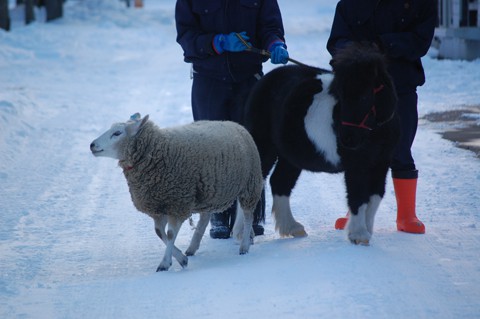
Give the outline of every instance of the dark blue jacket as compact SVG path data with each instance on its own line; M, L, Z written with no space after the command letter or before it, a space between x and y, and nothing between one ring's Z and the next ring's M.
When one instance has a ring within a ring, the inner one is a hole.
M336 50L343 47L350 41L368 41L377 43L388 57L389 71L394 80L398 92L414 89L425 82L424 70L420 58L426 54L431 44L437 20L437 5L436 0L341 0L337 5L331 32L327 45L328 51L334 56Z
M269 45L278 40L284 41L284 30L280 11L276 0L177 0L175 14L177 33L177 41L183 49L185 62L193 63L194 71L202 75L215 78L227 82L239 82L262 71L262 63L267 59L259 54L248 52L225 52L219 55L215 52L212 45L214 36L219 33L228 34L232 32L241 32L245 31L250 38L249 42L255 47L262 49L268 49Z

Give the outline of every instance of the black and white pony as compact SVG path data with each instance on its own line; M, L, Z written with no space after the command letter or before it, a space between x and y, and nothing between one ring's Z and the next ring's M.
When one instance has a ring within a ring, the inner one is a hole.
M368 244L373 231L374 217L385 192L386 176L389 168L392 152L398 140L400 127L396 109L397 98L392 81L387 71L384 56L374 47L357 44L350 46L339 52L331 62L333 73L320 69L298 66L286 66L275 69L264 76L253 89L247 102L246 125L255 140L261 157L263 178L267 178L274 166L270 181L273 198L272 212L275 219L275 227L282 236L307 236L303 226L294 219L290 206L290 195L302 170L333 173L344 172L350 216L347 227L349 240L356 244Z

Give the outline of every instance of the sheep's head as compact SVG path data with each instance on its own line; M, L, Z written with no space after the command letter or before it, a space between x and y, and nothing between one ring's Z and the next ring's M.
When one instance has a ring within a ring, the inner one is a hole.
M94 156L100 157L108 157L120 160L124 160L124 154L123 149L126 145L126 141L131 137L135 136L137 133L148 120L149 116L147 115L142 119L139 113L136 113L131 116L129 120L123 123L114 123L111 128L96 139L90 144L90 149Z

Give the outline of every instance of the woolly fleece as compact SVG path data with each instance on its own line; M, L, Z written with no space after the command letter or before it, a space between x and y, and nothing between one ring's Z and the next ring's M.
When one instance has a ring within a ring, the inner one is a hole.
M243 209L253 211L259 199L263 185L260 160L256 146L249 132L237 123L226 121L200 121L182 126L160 129L152 121L147 121L136 135L128 138L125 142L124 153L124 160L119 162L127 180L132 200L137 209L152 217L158 214L173 215L185 221L193 212L220 212L230 207L237 197Z

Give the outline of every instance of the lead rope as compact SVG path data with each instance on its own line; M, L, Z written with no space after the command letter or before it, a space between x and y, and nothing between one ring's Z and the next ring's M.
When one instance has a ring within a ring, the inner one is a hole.
M271 57L271 53L268 51L263 49L259 49L254 47L244 40L242 36L238 33L234 33L240 41L246 46L247 50L247 51L259 54L265 56L269 58ZM288 61L301 66L305 67L312 68L312 67L289 57ZM327 73L331 73L331 71L321 69L322 71Z

